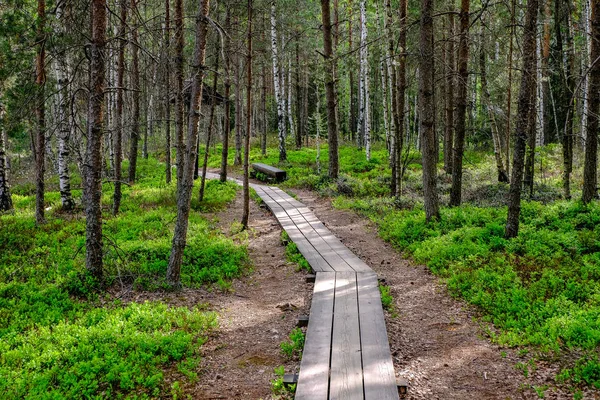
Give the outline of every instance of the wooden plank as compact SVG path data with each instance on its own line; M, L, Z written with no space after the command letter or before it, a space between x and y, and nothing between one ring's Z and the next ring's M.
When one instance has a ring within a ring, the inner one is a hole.
M332 344L330 390L330 399L343 400L363 399L363 384L360 335L358 312L356 277L355 272L337 272L336 277L334 314Z
M253 169L262 173L268 176L275 178L275 180L279 182L287 179L287 175L285 171L275 167L266 164L260 163L255 163L251 165Z
M329 374L334 304L336 273L331 273L322 272L317 274L313 295L309 321L300 369L298 383L295 396L295 400L324 400L328 399L329 383Z
M378 284L377 275L373 274L357 274L359 316L362 350L362 358L364 382L365 400L390 400L399 398L397 389L393 363L391 356Z

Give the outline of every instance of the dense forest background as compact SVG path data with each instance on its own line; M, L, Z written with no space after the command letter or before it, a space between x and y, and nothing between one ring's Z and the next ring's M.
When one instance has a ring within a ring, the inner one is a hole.
M563 367L561 377L576 387L600 386L600 364L596 351L600 338L600 238L597 178L600 88L600 1L596 0L378 0L214 1L152 0L8 0L0 4L0 262L1 336L11 338L2 346L14 356L2 359L4 371L20 383L0 383L17 397L33 391L21 369L49 381L42 391L54 386L51 376L16 362L34 335L33 326L49 327L92 306L91 298L117 284L134 284L145 290L174 289L211 283L226 287L248 261L243 246L216 233L201 213L227 206L237 190L227 176L244 177L243 229L248 226L250 193L248 182L250 161L261 161L286 169L290 178L285 186L310 188L333 198L335 206L359 211L378 224L381 236L441 276L455 294L480 307L500 331L489 331L491 338L507 346L532 346L547 356L573 350L578 354ZM145 305L140 313L160 314L165 327L179 324L183 341L195 342L181 316L190 310L156 311L161 305ZM144 383L121 382L120 390L155 387L149 372ZM211 326L214 316L198 312L193 324ZM208 169L220 171L222 184L204 180ZM187 350L175 351L167 356L180 361ZM100 313L128 313L127 309Z

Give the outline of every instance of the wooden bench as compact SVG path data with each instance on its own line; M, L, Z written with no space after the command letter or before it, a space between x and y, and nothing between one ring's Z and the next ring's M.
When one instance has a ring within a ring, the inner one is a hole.
M286 171L284 171L278 168L261 163L255 163L251 165L255 171L265 175L277 182L281 182L287 179Z

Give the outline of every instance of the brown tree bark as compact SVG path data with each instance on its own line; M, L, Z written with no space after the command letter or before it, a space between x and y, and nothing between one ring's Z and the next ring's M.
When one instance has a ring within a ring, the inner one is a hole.
M187 150L185 154L184 168L182 182L178 189L177 204L177 216L167 272L167 281L169 285L175 288L181 287L180 271L183 258L183 254L187 241L188 220L189 216L193 186L194 169L197 153L198 123L202 101L202 91L205 69L206 47L207 41L209 4L211 0L201 0L200 9L196 19L196 42L192 66L193 79L188 121L188 133Z
M201 181L199 191L199 196L198 201L203 201L204 194L208 162L210 145L211 145L212 135L214 120L216 105L216 97L213 97L210 107L210 113L208 126L207 131L206 145L204 151L204 158L202 166L202 170ZM212 88L213 88L212 93L216 94L217 92L219 62L220 50L217 44L215 54L215 70Z
M35 210L36 224L45 224L44 196L45 194L45 155L46 145L45 136L46 132L45 109L45 91L44 89L46 80L45 65L45 50L46 36L45 32L46 26L46 7L45 0L38 0L37 5L37 33L36 38L37 46L36 69L36 103L35 107L36 113L36 132L35 151L36 173L36 205Z
M231 84L231 69L230 46L230 39L228 35L225 35L224 42L224 62L225 70L224 97L225 95L223 134L222 141L222 150L220 176L220 181L224 183L227 179L227 172L229 148L229 138L231 129L230 124L231 123L230 118L231 104L230 100ZM231 27L231 13L229 4L226 4L225 30L229 31Z
M437 161L435 157L437 145L435 138L435 131L434 124L435 116L433 71L434 59L433 39L434 35L432 10L433 12L433 0L421 0L421 17L420 24L419 89L420 130L422 137L422 150L424 205L427 222L440 219L440 215L437 188Z
M132 30L132 40L131 44L132 50L132 63L131 82L132 98L133 102L132 107L132 118L131 125L132 125L130 141L129 162L129 174L128 179L129 183L134 183L136 179L136 175L140 129L140 83L139 60L139 50L138 31L135 26ZM131 0L131 5L132 13L135 14L137 7L137 0Z
M170 0L165 0L165 20L164 35L165 59L166 59L164 75L164 96L165 118L165 135L166 139L165 150L166 155L165 159L166 183L169 184L172 179L171 141L171 105L170 101L171 87L171 66L170 27Z
M452 151L454 143L454 133L455 129L454 120L454 111L455 103L454 88L456 83L455 48L454 42L455 38L454 2L450 3L448 17L448 33L449 37L446 46L446 62L447 72L446 76L445 111L445 126L443 147L444 151L444 169L447 174L452 174L452 164L453 160Z
M600 57L600 0L593 0L590 2L591 8L590 13L591 35L591 60L592 64L589 71L589 77L588 100L589 108L587 116L587 136L585 146L584 180L583 187L582 200L584 204L590 203L594 199L598 198L597 166L598 158L598 135L599 121L598 116L600 104L600 62L597 61Z
M562 2L559 0L555 0L555 14L561 18L566 28L567 55L566 62L564 67L566 80L566 91L569 96L564 96L568 103L564 103L565 127L562 136L561 134L563 151L563 191L566 199L571 199L571 194L570 183L573 166L573 154L574 134L573 130L574 120L574 102L570 98L575 91L575 78L574 74L575 66L575 52L573 39L572 16L572 9L573 5L571 0L566 1L566 7L561 7ZM561 29L560 19L555 26L559 33Z
M517 122L514 136L515 141L513 153L513 163L508 202L508 214L505 232L506 239L518 236L520 208L526 146L528 137L529 120L534 108L532 102L536 87L536 31L538 8L538 0L528 0L526 17L523 35L523 64L518 106Z
M335 88L335 71L332 42L331 16L329 0L321 0L322 22L322 27L324 42L325 73L326 77L325 88L326 86L327 110L328 133L329 153L329 179L337 179L339 172L338 149L338 124L336 111Z
M469 75L468 72L469 50L469 28L470 20L469 16L470 6L470 0L461 0L460 23L459 53L458 60L458 74L456 107L456 126L452 166L452 183L450 195L450 206L459 206L461 203L463 162L466 128L467 88Z
M516 0L512 0L510 12L511 14L511 20L509 40L508 65L508 76L507 99L507 109L506 113L507 117L505 145L506 158L505 156L506 164L506 169L507 173L510 173L510 144L512 112L512 87L513 65L513 38L515 35L516 19L515 21L516 7Z
M243 213L241 221L241 224L244 230L248 228L249 216L250 211L249 208L250 195L249 178L249 164L250 142L250 138L252 115L252 36L253 9L252 0L248 0L247 7L248 16L247 29L247 58L246 62L247 74L247 85L246 124L246 132L244 144L244 151L243 168L244 172L243 181Z
M105 79L105 69L106 28L107 23L106 12L106 0L92 0L92 31L90 51L91 62L90 69L90 79L91 85L89 99L87 139L86 152L86 160L83 171L84 178L83 183L84 189L86 224L86 266L88 270L99 282L102 278L103 272L103 265L102 212L101 208L102 186L101 182L102 168L102 147Z
M114 136L114 145L115 161L114 165L115 185L113 199L112 213L115 215L119 212L122 195L122 163L123 153L122 149L123 123L124 91L125 54L127 42L126 38L127 20L127 0L120 0L120 27L118 33L119 43L117 73L116 106L115 118L116 120Z
M184 112L183 83L184 79L183 71L184 61L184 38L183 5L183 0L175 0L175 19L174 17L176 42L175 49L175 93L176 137L176 166L177 188L177 193L180 193L180 185L183 180L183 175L186 150L184 140L184 120L185 122Z
M296 102L296 149L301 149L302 145L302 139L304 131L304 125L302 113L302 104L300 82L300 32L296 30L295 35L295 46L296 44L295 53L295 80Z
M400 196L402 192L402 179L403 175L402 166L402 153L404 145L405 127L405 101L407 85L406 76L407 42L407 14L408 0L401 0L399 6L399 18L400 24L399 43L400 59L397 74L398 76L397 81L396 102L396 112L398 116L398 121L395 128L395 157L394 157L396 173L395 195Z

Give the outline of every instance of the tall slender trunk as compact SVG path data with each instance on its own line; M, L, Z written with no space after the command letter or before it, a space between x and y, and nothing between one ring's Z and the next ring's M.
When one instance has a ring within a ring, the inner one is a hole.
M350 102L349 107L349 118L348 122L349 126L349 139L354 140L357 133L357 103L355 87L354 65L349 65L349 90L350 94L349 98ZM348 0L348 48L353 50L353 0ZM352 61L352 58L348 59Z
M454 124L454 112L455 102L454 89L456 84L455 75L456 77L455 54L455 37L454 2L449 6L448 21L448 33L449 37L446 46L446 61L447 71L445 88L446 86L445 121L445 128L443 145L444 153L444 169L447 174L452 174L452 170L454 138L455 125Z
M124 94L125 53L127 41L125 37L127 25L127 0L120 0L120 27L118 32L119 44L117 72L116 105L115 121L114 144L115 160L114 171L115 187L113 197L113 203L112 212L114 216L119 212L122 194L121 188L122 186L122 155L123 119Z
M198 124L202 102L202 91L205 67L209 7L210 0L201 0L200 9L196 19L196 42L192 64L193 77L188 122L187 150L185 154L183 177L181 184L178 189L177 204L177 215L171 251L166 275L169 285L176 288L181 286L180 274L184 251L187 241L188 220L190 211L195 161L197 154L196 144L198 136Z
M237 63L235 73L235 95L236 99L235 108L235 150L234 165L242 165L242 140L243 136L242 119L242 109L243 105L242 98L242 85L241 81L242 67L242 60L239 54L237 56Z
M408 0L400 0L399 11L400 30L399 37L400 62L398 68L397 101L397 106L398 120L396 124L396 139L395 152L396 176L396 198L402 195L402 179L403 175L402 166L402 153L404 145L405 127L405 110L406 103L405 98L407 86L406 75L407 39L407 20Z
M590 68L591 60L591 36L592 36L590 19L591 20L590 12L592 0L582 0L583 6L583 10L582 21L584 29L583 28L584 50L582 56L582 70L583 76L582 78L583 82L582 87L583 107L581 119L581 142L585 144L586 136L588 129L587 125L589 110L589 100L588 96L589 90L589 73L588 69Z
M102 155L101 151L103 131L104 98L105 80L105 56L107 20L106 15L106 0L92 0L92 33L90 51L91 60L90 71L90 89L87 139L86 152L86 160L84 164L84 189L86 224L86 267L95 278L100 281L103 274L103 266L102 211L101 207L102 189L101 179L102 175Z
M165 136L166 140L165 147L165 153L166 157L165 161L166 167L166 183L169 184L172 179L171 140L171 105L170 101L171 87L171 64L170 29L170 0L165 0L165 12L164 35L164 49L166 62L164 68L164 97L165 119Z
M132 70L131 74L132 106L132 114L129 159L129 174L128 179L129 183L134 183L136 179L136 174L140 126L140 84L139 61L139 51L138 30L134 27L132 30L132 40L131 44L132 50ZM131 5L132 13L136 14L137 4L137 0L131 0Z
M249 182L249 164L250 142L250 138L252 115L252 30L252 16L253 12L252 5L252 0L248 0L247 11L248 9L247 38L247 55L246 66L247 81L246 128L246 134L244 148L244 156L243 167L244 171L243 182L243 213L241 221L242 227L247 230L248 226L249 216L249 208L250 191Z
M325 73L325 81L327 104L328 136L329 148L329 179L337 179L339 172L338 147L338 124L336 111L335 88L335 61L333 54L331 18L331 14L329 0L321 0L322 28L324 41Z
M13 209L13 205L8 177L7 147L7 144L5 140L6 136L4 133L4 122L5 114L2 103L0 105L0 212L8 211Z
M224 84L225 88L224 122L223 126L222 151L220 177L220 181L224 183L227 179L227 170L229 149L230 121L231 102L230 101L231 79L230 39L228 35L225 35L224 44L224 48L225 80ZM231 27L231 14L230 7L226 3L226 9L225 28L228 32Z
M585 205L598 197L597 165L598 161L598 137L600 104L600 63L596 61L600 56L600 0L592 0L590 10L591 38L591 55L592 65L589 72L588 104L589 108L587 118L587 132L585 146L584 178L582 200Z
M263 121L261 143L261 154L266 157L267 153L267 140L268 126L267 103L266 99L267 97L267 75L266 66L263 61L262 68L262 72L261 76L262 82L261 103L262 105L262 119Z
M497 170L498 182L508 182L508 175L504 167L502 149L499 129L495 114L491 106L491 102L487 79L486 54L486 47L485 35L482 27L480 42L480 53L479 61L481 85L482 96L485 107L485 111L490 117L491 121L490 121L494 152Z
M302 139L304 127L302 112L300 78L300 50L299 39L300 33L296 30L295 37L296 46L295 51L295 80L296 102L296 136L295 134L296 142L296 148L299 149L302 147Z
M551 21L552 17L551 10L551 0L544 0L542 5L544 18L541 51L541 79L539 83L541 86L540 107L541 119L541 124L543 144L548 144L554 142L560 136L560 132L556 132L555 128L559 125L554 122L554 110L553 103L550 98L550 71L549 67L550 57L551 31ZM556 14L555 19L560 18Z
M285 143L286 135L284 102L280 78L280 72L278 54L276 22L276 16L275 1L272 0L271 5L271 45L272 55L273 73L274 85L275 99L277 106L277 111L279 147L279 158L280 162L287 160L286 146Z
M458 62L458 69L456 123L456 128L453 154L452 171L452 185L450 195L450 206L458 206L461 204L462 178L462 173L465 137L466 133L467 88L469 76L468 72L469 50L469 26L470 20L469 16L470 0L461 0L460 23L459 53Z
M55 60L55 69L58 88L58 100L59 104L58 109L59 128L58 133L58 164L59 186L62 208L67 211L71 211L74 207L75 203L72 196L70 184L70 177L68 165L69 161L69 144L71 129L71 125L69 122L69 107L70 103L69 82L69 58L65 51L61 60ZM58 33L59 36L67 36L66 21L63 21L64 15L63 4L57 4L56 13L57 19L62 22L62 27Z
M507 98L507 109L506 114L507 118L506 129L505 148L506 156L505 158L506 162L506 169L507 173L510 173L510 143L512 112L512 88L513 66L513 38L515 35L516 22L515 18L516 10L516 0L512 0L510 14L511 12L511 21L509 39L508 66L508 75Z
M400 123L398 103L398 92L396 67L394 54L396 52L392 27L393 22L391 0L386 0L385 5L386 9L385 28L385 32L388 40L386 52L386 64L388 79L390 83L389 88L391 121L390 122L390 151L391 177L391 183L390 187L392 195L397 195L397 180L398 172L396 160L396 146L400 143L399 136ZM403 52L404 48L399 50Z
M184 140L184 122L185 124L183 89L184 74L183 70L184 62L184 32L183 9L183 0L175 0L175 36L176 40L175 51L175 79L176 83L175 88L176 139L176 165L177 191L178 195L180 191L180 185L183 180L183 176L186 150Z
M35 107L37 124L36 127L35 156L36 166L36 207L35 209L36 223L41 224L45 223L44 197L45 193L45 151L46 147L45 136L46 132L45 111L45 91L44 89L46 80L45 63L45 49L46 35L45 31L46 19L46 7L45 0L38 0L37 7L37 33L36 37L37 45L36 70L36 103Z
M505 235L508 239L518 236L521 195L525 156L530 116L534 109L532 102L536 86L536 31L538 8L538 0L528 0L527 10L523 36L523 61L521 83L519 96L517 120L515 134L515 141L513 153L513 164L508 203L508 214Z
M215 114L216 104L217 99L216 98L218 80L219 60L219 47L217 44L215 54L215 70L212 88L213 95L210 107L210 113L208 126L207 131L206 145L204 151L204 158L202 166L202 173L200 186L199 191L199 202L203 201L208 162L210 145L211 144L213 127Z
M433 0L421 0L420 42L419 79L419 95L420 127L422 139L422 153L424 200L424 205L427 221L440 219L438 192L437 194L437 172L435 155L437 145L435 140L434 121L435 117L434 92L434 85L432 74L434 59L433 38L434 32L432 12L433 8Z
M360 17L361 27L360 31L361 35L360 46L360 73L359 106L359 130L361 138L359 143L364 144L367 161L370 159L370 148L371 144L370 131L370 122L369 118L370 114L369 93L369 68L368 59L367 38L366 1L362 0L360 2Z
M292 104L292 69L291 58L288 59L287 82L286 80L287 86L287 112L289 128L290 133L292 137L297 137L295 126L293 119Z
M574 134L573 130L574 124L574 101L569 101L565 111L568 120L565 123L565 130L562 136L563 150L563 163L564 167L563 176L563 185L564 195L567 200L571 198L570 182L573 165L573 156ZM567 61L565 66L566 74L566 84L568 93L573 96L575 89L574 66L575 60L572 21L572 3L570 0L567 2L566 13L567 20L566 24L567 34L566 40L567 44ZM560 7L560 0L556 0L557 7Z

